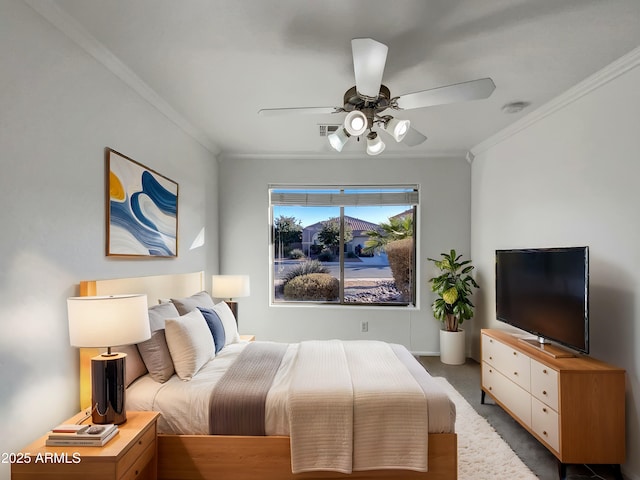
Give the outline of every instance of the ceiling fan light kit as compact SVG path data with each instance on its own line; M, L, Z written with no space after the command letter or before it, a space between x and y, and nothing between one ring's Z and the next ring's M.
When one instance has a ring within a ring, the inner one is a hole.
M336 151L341 152L343 148L349 140L350 136L348 132L344 128L340 127L334 132L328 135L327 137L330 144Z
M382 129L394 138L396 142L401 142L404 138L408 132L410 127L410 120L401 120L391 117L387 122L383 124Z
M384 142L380 139L376 132L371 131L367 136L367 144L366 153L373 156L377 155L381 153L385 150L386 146Z
M368 123L369 123L367 118L363 112L359 110L353 110L347 114L344 123L344 129L352 136L359 136L363 134L369 126Z
M392 97L389 88L381 83L388 51L387 46L370 38L352 38L352 54L356 85L345 91L342 107L304 107L265 109L259 111L260 115L271 116L294 113L319 114L348 112L344 121L337 130L327 136L331 147L340 153L351 136L358 137L368 131L366 152L370 155L378 155L387 147L372 128L377 125L396 140L412 147L422 143L428 138L411 126L410 120L400 120L382 113L388 109L401 110L488 98L496 88L493 79L486 78L424 90L400 96Z

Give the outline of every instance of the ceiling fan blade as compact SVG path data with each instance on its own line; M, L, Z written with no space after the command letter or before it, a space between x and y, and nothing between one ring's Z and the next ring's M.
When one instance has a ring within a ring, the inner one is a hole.
M416 146L424 142L427 138L427 137L414 128L410 127L406 135L401 142L410 147Z
M370 38L356 38L352 40L352 50L356 87L357 93L367 97L377 98L379 94L388 50L387 46Z
M495 85L491 77L475 80L421 91L400 96L397 101L399 109L413 109L446 104L488 98L495 89Z
M278 116L294 114L328 114L337 113L338 111L336 107L296 107L292 108L284 108L262 109L258 111L258 114L262 116Z

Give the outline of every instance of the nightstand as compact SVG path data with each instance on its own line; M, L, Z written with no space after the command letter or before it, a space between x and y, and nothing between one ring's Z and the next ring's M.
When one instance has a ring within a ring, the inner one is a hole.
M243 341L251 342L255 341L256 338L255 335L248 334L242 335L241 333L240 338L240 340Z
M160 413L152 412L128 412L126 422L118 427L119 433L102 447L73 446L65 447L48 447L44 445L49 434L43 436L22 450L22 463L12 463L11 468L11 480L61 480L65 479L118 480L155 480L157 476L157 457L156 424ZM84 417L83 412L61 423L67 424L76 423Z

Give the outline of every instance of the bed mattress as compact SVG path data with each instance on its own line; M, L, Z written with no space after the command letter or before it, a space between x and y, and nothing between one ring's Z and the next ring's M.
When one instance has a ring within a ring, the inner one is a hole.
M182 435L205 435L209 433L209 408L212 391L230 366L233 364L248 343L240 342L228 345L210 361L189 381L182 381L175 375L164 383L158 383L148 375L142 376L128 387L126 397L126 406L127 410L157 411L161 413L158 425L158 433ZM399 345L390 345L394 352L411 373L424 393L428 408L428 433L453 433L455 429L455 405L437 383L405 348ZM292 382L295 363L300 344L287 344L284 355L266 399L265 412L265 431L267 435L290 435L288 408L289 391Z

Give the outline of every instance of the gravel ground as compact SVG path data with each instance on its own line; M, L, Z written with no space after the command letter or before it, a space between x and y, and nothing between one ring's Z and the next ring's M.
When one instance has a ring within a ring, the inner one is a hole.
M350 282L345 285L345 302L372 303L394 302L401 301L401 293L397 290L394 282L382 280L383 281L366 281Z

